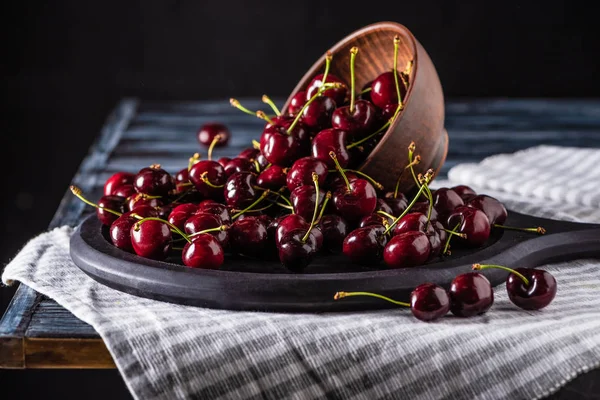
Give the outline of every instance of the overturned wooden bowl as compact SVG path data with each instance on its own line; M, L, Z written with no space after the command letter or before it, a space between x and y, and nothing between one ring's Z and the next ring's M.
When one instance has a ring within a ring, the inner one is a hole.
M360 49L355 61L355 86L358 90L384 72L392 70L394 52L393 39L398 34L401 39L398 56L398 70L403 71L408 63L412 60L414 64L409 77L409 87L404 100L404 108L392 123L379 142L358 169L371 176L382 184L386 190L393 190L398 178L408 163L407 147L414 141L417 147L415 154L421 154L421 163L416 169L424 173L430 167L437 175L445 160L448 149L448 136L444 126L444 99L441 84L434 66L426 51L407 28L400 24L392 22L380 22L365 27L352 33L333 46L330 51L334 53L329 72L350 83L349 51L354 45ZM323 72L325 64L325 53L306 73L292 92L284 107L286 109L294 94L306 88L315 75ZM415 186L411 174L403 174L400 185L401 191L408 191Z

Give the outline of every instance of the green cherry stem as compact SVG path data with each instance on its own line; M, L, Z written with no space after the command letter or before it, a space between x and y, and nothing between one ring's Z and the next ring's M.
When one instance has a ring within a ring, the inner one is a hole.
M472 270L494 269L501 269L509 272L517 276L518 277L523 281L526 286L529 286L530 284L529 280L523 275L517 271L513 269L504 266L488 264L480 264L476 263L472 265Z
M251 111L243 106L241 104L237 99L231 98L230 99L230 104L234 107L247 114L254 116L256 116L256 113Z
M326 207L332 196L330 191L328 191L325 196L321 210L317 219L316 224L319 223L324 214Z
M278 108L272 100L271 100L266 94L262 96L262 102L263 102L269 105L272 109L274 113L278 116L282 115L281 114L280 110Z
M409 168L416 184L420 186L421 184L414 171L414 165L420 164L421 158L419 154L413 159L414 150L417 148L414 142L411 142L408 148L408 154L409 164L404 168ZM427 199L428 197L429 204L427 218L427 224L431 223L430 222L433 206L433 199L432 194L428 186L425 192Z
M318 176L314 171L312 174L312 178L315 188L315 205L312 218L311 223L306 233L301 240L304 244L308 238L311 231L315 225L316 222L319 209L319 191Z
M331 88L340 88L344 86L344 85L338 82L331 83L324 83L320 86L318 90L303 106L298 113L293 121L287 129L288 134L292 134L291 133L300 120L302 116L305 109L318 97L322 95L322 93Z
M366 296L378 298L392 303L401 306L410 307L409 303L397 301L385 296L379 294L368 292L345 292L341 291L334 294L334 300L338 300L346 297L361 296Z
M232 219L236 219L244 213L252 209L267 197L271 192L270 190L265 190L258 199L257 198L254 202L244 209L238 212L231 217Z
M447 239L444 247L442 253L444 255L448 255L449 253L449 248L450 242L454 235L450 234ZM461 223L457 223L453 229L452 229L451 233L456 233L456 230L459 228L460 224Z
M393 221L396 217L384 211L380 210L379 209L376 213L384 216L392 220Z
M355 98L355 59L359 49L355 46L350 49L350 65L351 81L350 104L349 109L351 114L354 112Z
M375 132L356 142L350 144L345 148L350 149L356 147L368 141L387 129L390 125L394 117L392 117L379 129Z
M402 213L401 215L394 219L392 223L384 232L386 235L400 220L403 217L407 214L417 201L419 197L424 190L433 175L433 170L429 169L426 173L424 177L424 183L419 190L411 202L407 207Z
M360 95L366 94L367 93L371 91L372 89L373 88L369 87L367 88L362 91L361 91Z
M543 235L546 233L546 229L540 226L538 227L524 228L518 227L514 227L506 226L498 224L493 224L493 227L508 230L522 231L526 232L537 233L541 235Z
M253 148L259 150L260 150L260 143L256 140L253 139L252 142Z
M170 227L172 231L176 232L177 233L183 237L188 243L191 243L190 237L174 225L168 221L165 220L157 217L146 217L137 221L134 225L134 229L135 231L139 231L141 225L146 222L149 221L156 221L164 223Z
M208 160L212 160L212 153L217 143L221 140L222 136L221 134L217 134L213 139L208 149L207 154Z
M86 199L82 194L82 190L79 187L72 185L69 187L72 193L83 202L93 207L104 210L117 216L121 216L123 214L121 213L105 207L103 207Z
M327 51L325 57L325 69L323 74L322 83L323 84L325 84L327 79L330 68L331 63L333 56L333 54L329 51Z
M398 107L401 108L403 103L402 101L400 88L398 78L399 73L398 73L397 69L398 49L399 51L400 38L399 36L395 36L393 41L394 45L394 59L393 66L394 72L395 84L398 100Z
M454 235L462 238L465 239L467 238L467 235L465 233L461 233L451 230L445 228L441 228L450 235Z
M194 234L189 235L189 238L193 238L201 234L213 232L218 232L227 230L229 227L226 225L221 225L221 226L213 228L209 228L198 232L192 233Z
M272 125L275 125L274 121L267 116L262 110L258 110L255 114L258 118L263 120Z
M194 153L194 155L193 156L189 158L188 167L188 171L190 170L193 165L195 165L199 160L200 162L201 157L199 153Z
M373 178L366 174L358 170L349 169L345 169L346 172L350 172L360 176L366 179L367 180L374 186L379 190L383 190L384 188L382 184L374 180Z
M347 189L348 193L349 191L350 193L351 189L350 183L344 171L344 170L339 163L336 156L335 152L331 151L330 150L329 155L331 157L335 164L337 169L341 175L345 182Z
M210 182L207 176L208 172L209 171L206 171L202 173L200 177L203 182L208 186L212 188L222 188L226 185L215 185Z

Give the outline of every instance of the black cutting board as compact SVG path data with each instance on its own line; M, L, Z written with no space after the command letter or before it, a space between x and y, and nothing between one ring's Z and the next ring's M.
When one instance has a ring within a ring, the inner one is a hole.
M578 258L600 257L600 225L576 223L539 218L510 211L505 224L511 226L543 226L547 231L546 235L516 231L494 230L489 242L477 249L453 249L452 255L418 267L390 270L382 263L371 268L352 265L344 255L325 255L317 257L303 275L288 273L279 263L227 255L225 263L220 270L192 269L177 263L177 257L164 261L149 260L116 248L110 242L107 229L93 215L84 220L72 236L70 250L72 259L80 269L97 281L114 289L143 297L174 303L222 309L287 312L317 312L362 310L394 307L391 303L368 297L353 297L338 301L332 300L336 291L370 291L389 296L401 301L407 301L413 288L423 282L432 282L448 288L455 275L470 271L472 263L500 264L510 267L534 267L542 264ZM495 286L504 282L508 273L497 269L481 271Z

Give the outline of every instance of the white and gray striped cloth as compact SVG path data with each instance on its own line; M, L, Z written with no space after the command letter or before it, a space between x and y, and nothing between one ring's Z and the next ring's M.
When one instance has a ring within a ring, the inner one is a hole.
M2 277L4 282L19 281L52 298L100 332L134 398L142 399L192 398L341 399L407 398L414 399L530 399L546 397L579 374L600 366L600 260L584 260L545 266L558 280L558 293L553 303L543 311L522 311L509 302L503 284L495 289L495 302L488 314L468 319L448 317L434 323L416 321L406 309L340 314L283 314L223 311L181 306L139 298L104 287L80 272L70 259L68 250L71 227L62 227L35 238L8 265ZM600 223L600 150L541 146L516 153L491 157L478 164L458 165L449 172L450 182L437 182L437 185L466 184L503 200L511 209L540 216Z

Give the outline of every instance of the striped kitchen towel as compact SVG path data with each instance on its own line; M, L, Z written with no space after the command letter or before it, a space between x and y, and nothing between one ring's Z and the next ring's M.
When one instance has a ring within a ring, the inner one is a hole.
M419 322L405 309L353 313L319 314L295 314L223 311L169 304L136 297L107 288L86 276L70 261L68 245L72 227L61 227L33 239L6 268L2 277L4 282L19 281L52 298L95 328L103 338L133 396L138 399L208 398L213 399L319 399L323 398L340 399L536 399L549 395L580 373L600 366L600 261L589 259L545 266L558 280L558 293L553 303L542 311L522 311L509 302L503 284L495 289L495 303L487 314L463 320L449 316L434 323ZM504 200L511 209L540 216L600 223L600 150L549 147L543 146L512 154L494 156L478 164L459 165L450 171L449 180L435 185L466 184Z

